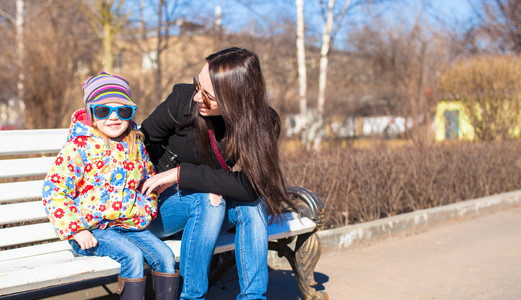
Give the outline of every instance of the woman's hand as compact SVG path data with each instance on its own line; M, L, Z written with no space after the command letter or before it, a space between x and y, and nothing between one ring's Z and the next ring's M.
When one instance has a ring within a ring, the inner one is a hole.
M97 245L97 241L90 231L86 230L82 230L73 234L74 239L79 245L83 250L91 248L96 246Z
M177 182L177 172L179 171L175 168L157 174L151 177L144 182L141 191L142 194L148 197L157 187L156 193L159 194Z

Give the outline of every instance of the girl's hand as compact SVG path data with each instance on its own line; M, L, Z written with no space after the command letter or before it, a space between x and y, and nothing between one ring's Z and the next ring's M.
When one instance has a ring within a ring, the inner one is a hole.
M85 250L96 246L97 245L97 241L90 231L86 230L81 230L81 231L74 233L73 236L74 240L78 243L82 250Z
M177 182L177 167L172 169L168 170L155 175L147 179L143 184L141 191L142 194L148 197L157 187L156 193L159 194Z

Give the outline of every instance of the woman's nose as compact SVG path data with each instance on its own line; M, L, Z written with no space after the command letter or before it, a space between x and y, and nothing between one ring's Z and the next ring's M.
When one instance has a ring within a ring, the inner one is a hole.
M193 97L193 100L196 102L200 103L202 102L201 91L197 91Z

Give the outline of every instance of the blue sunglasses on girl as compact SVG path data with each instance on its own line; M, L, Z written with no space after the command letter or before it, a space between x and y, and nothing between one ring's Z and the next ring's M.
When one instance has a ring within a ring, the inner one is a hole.
M101 120L106 119L111 115L114 110L120 120L131 120L134 115L136 108L136 106L127 105L117 106L114 107L101 104L96 105L92 105L90 106L92 110L94 117Z

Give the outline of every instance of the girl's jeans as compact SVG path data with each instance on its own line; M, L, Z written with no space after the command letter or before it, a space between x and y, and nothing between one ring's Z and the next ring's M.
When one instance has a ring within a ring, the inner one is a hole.
M68 240L73 249L77 254L85 256L107 256L115 260L121 264L120 277L129 278L140 278L144 277L144 260L157 272L170 273L175 273L174 265L175 261L173 252L168 246L148 230L136 231L127 230L117 227L110 227L104 230L96 229L91 231L98 242L96 246L83 251L76 241Z
M180 276L184 279L180 299L204 299L208 289L208 276L211 261L218 237L220 232L236 225L235 246L235 251L241 292L236 299L266 299L268 280L267 256L268 248L267 217L266 209L260 200L249 203L237 202L223 199L219 205L215 206L210 203L209 194L182 190L177 192L175 186L168 189L161 194L159 200L159 216L149 225L149 230L160 237L166 237L184 229L181 246Z

